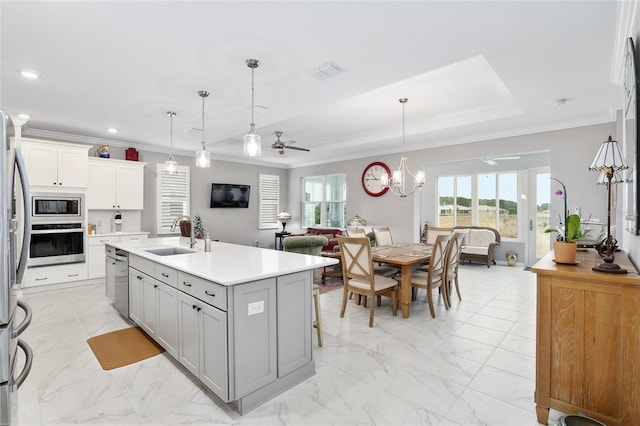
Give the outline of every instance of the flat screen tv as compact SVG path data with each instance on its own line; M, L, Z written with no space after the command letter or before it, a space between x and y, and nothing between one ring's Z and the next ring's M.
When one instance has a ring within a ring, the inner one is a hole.
M212 183L210 206L212 208L248 208L250 192L250 185L238 184Z

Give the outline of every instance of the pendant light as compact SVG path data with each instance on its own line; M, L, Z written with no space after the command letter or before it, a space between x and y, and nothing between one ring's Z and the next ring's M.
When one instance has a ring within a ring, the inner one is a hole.
M198 150L196 153L196 167L205 168L210 168L210 152L206 151L205 142L205 128L204 124L205 108L205 98L209 96L209 92L202 90L197 92L202 99L202 150Z
M261 155L261 137L255 133L254 112L254 70L259 66L260 62L256 59L247 59L246 62L247 66L251 69L251 121L249 133L244 136L244 155L253 157Z
M177 114L174 112L168 110L167 114L170 118L170 154L169 158L165 163L166 167L165 172L167 174L177 174L177 164L173 157L172 150L172 146L173 124L173 117Z
M418 171L415 175L409 170L405 153L405 105L409 99L405 98L398 99L402 105L403 117L402 131L403 151L398 169L394 171L390 178L385 171L381 177L381 183L382 187L387 187L394 193L403 198L413 193L415 189L419 189L425 184L425 177L424 172ZM413 181L409 184L413 186L408 190L404 188L408 184L407 180L408 178Z

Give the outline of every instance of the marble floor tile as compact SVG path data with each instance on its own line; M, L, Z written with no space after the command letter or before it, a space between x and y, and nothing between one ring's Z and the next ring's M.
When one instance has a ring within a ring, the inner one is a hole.
M533 396L535 367L535 275L520 268L497 265L463 264L460 268L461 302L454 291L450 310L436 298L436 318L431 318L424 292L411 305L411 317L392 316L389 298L383 298L382 306L375 308L374 328L368 326L369 310L349 300L344 319L339 316L343 294L340 289L321 295L325 345L319 349L314 331L313 358L316 364L316 374L297 386L277 396L242 416L214 396L169 355L162 354L128 366L108 371L103 371L86 343L89 337L130 326L130 322L121 317L104 294L104 286L100 284L23 294L34 310L33 323L22 336L34 349L35 359L31 374L18 393L20 425L81 424L179 425L371 425L536 425Z

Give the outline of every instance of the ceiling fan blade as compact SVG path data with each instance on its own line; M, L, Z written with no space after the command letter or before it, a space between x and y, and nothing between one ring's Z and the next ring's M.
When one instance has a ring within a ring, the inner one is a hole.
M485 163L490 165L493 166L497 164L497 162L492 159L483 159L482 161Z
M283 147L286 148L296 150L309 152L310 150L306 148L292 146L286 145Z

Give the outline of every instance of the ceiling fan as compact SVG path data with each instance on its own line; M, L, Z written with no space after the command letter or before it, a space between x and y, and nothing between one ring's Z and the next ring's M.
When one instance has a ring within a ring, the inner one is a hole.
M508 160L515 160L520 159L520 156L503 156L501 157L486 157L482 158L483 162L492 166L496 165L497 161Z
M281 141L280 138L284 132L281 131L275 131L275 136L276 134L277 139L271 146L273 149L278 150L280 154L284 154L284 148L290 149L309 152L310 150L306 148L291 146L296 141Z

